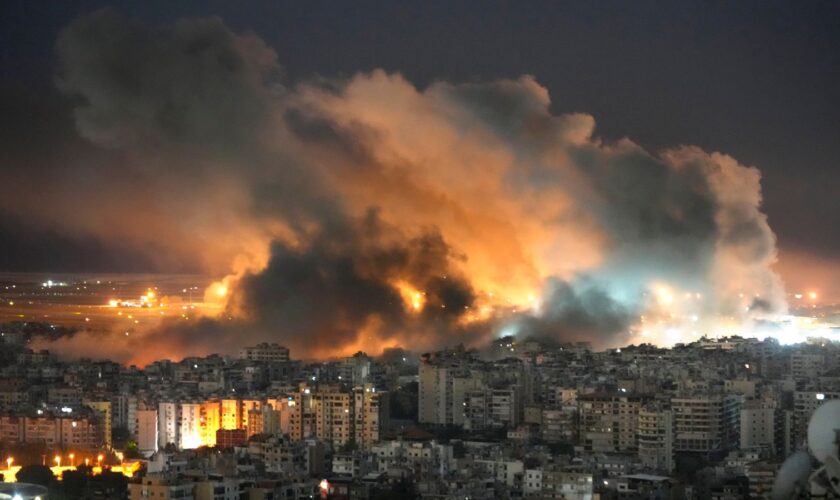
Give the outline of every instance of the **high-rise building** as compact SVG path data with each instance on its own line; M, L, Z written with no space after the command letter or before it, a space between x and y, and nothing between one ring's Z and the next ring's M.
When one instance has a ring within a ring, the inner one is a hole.
M43 444L50 448L62 448L74 450L92 450L101 448L104 444L102 418L100 414L91 410L54 412L41 412L22 415L8 413L0 414L0 430L3 434L3 441L9 444L21 444L36 443Z
M595 452L635 452L637 448L637 434L639 421L638 417L642 404L641 396L624 393L594 393L579 396L578 400L580 412L580 440L586 451Z
M465 420L464 408L467 395L470 390L480 389L483 385L481 378L457 361L437 364L429 361L425 361L420 364L419 375L419 422L446 425L463 425Z
M503 427L514 428L522 422L522 400L517 386L497 389L482 387L467 392L463 406L465 414L464 429L477 430L488 428L499 428Z
M240 415L241 421L237 428L243 428L247 429L249 422L249 415L250 411L254 410L258 410L263 406L263 402L259 400L249 399L240 400ZM249 435L253 435L255 433L249 433Z
M180 414L179 437L180 435L179 448L188 449L204 446L215 446L216 432L220 428L220 401L206 401L193 403L183 402L179 405Z
M275 434L280 432L279 419L279 412L275 410L271 405L267 404L258 409L253 409L249 411L247 433L248 437L259 434Z
M749 400L742 404L740 411L740 449L748 449L762 447L769 448L774 455L778 452L777 447L782 430L781 414L774 403L757 400Z
M387 392L378 390L370 383L353 388L353 438L356 445L366 449L380 441L383 428L387 427L389 416L389 401Z
M303 386L297 393L293 394L287 404L289 415L289 434L293 440L298 441L313 437L330 442L335 446L341 446L353 442L362 447L368 447L380 439L382 429L387 423L388 401L387 392L377 390L371 383L349 390L341 386L324 386L313 388Z
M320 387L313 393L312 404L314 411L314 421L315 437L322 440L329 442L338 447L343 446L352 440L351 425L352 421L351 408L351 394L337 386Z
M339 363L338 370L338 378L341 382L353 387L366 384L372 382L372 374L373 360L363 352L358 352L352 356L344 359Z
M180 427L179 423L180 417L179 407L178 403L170 401L158 403L158 424L159 428L158 435L158 442L159 448L164 448L168 445L178 446L180 443Z
M84 407L85 406L100 413L102 417L102 429L105 448L112 449L112 405L110 401L99 401L83 400Z
M825 355L821 353L795 351L791 353L790 362L790 372L794 379L811 379L818 376L824 371L826 362Z
M674 468L674 427L673 414L670 410L657 405L649 405L639 410L638 451L639 458L645 466L658 471L671 472Z
M675 397L671 399L671 406L674 417L675 429L674 450L680 452L688 452L709 453L734 449L738 444L740 396L706 393L698 394Z
M807 430L808 424L813 413L816 409L827 401L840 399L840 393L835 386L831 388L834 390L798 390L794 392L794 401L792 439L794 443L802 442L807 436Z
M577 442L578 434L578 409L574 406L561 406L563 407L546 408L541 410L540 427L541 436L543 440L549 443L573 443Z
M242 404L240 400L236 399L224 399L220 401L221 421L221 429L237 429L242 428L243 419L242 414Z
M141 409L136 411L136 433L138 448L141 452L154 452L158 450L158 412L153 409Z

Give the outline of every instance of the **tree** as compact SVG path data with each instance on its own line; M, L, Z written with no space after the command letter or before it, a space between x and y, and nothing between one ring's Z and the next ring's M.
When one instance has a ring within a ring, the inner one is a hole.
M126 498L128 480L123 474L114 472L106 469L101 474L94 476L90 479L90 487L91 493L100 498Z
M67 470L62 473L62 480L60 485L58 488L67 498L83 498L87 487L89 477L82 472L75 470Z
M116 448L123 448L126 444L132 437L130 433L127 428L122 426L118 426L113 428L111 432L113 445Z
M142 454L141 454L135 441L128 441L125 447L125 457L131 459L137 459L142 458Z
M417 421L418 415L418 382L412 382L399 388L392 393L390 399L390 414L392 419L399 419Z
M16 478L18 482L28 483L41 485L47 487L54 478L52 471L47 467L43 465L25 465L16 473Z

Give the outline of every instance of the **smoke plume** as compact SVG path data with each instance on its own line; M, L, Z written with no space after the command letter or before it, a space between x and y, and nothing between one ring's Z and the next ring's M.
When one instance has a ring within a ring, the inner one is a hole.
M775 238L761 209L760 172L728 156L685 145L655 154L626 139L606 143L595 134L595 118L583 113L555 114L547 91L531 76L481 83L435 82L421 89L398 74L381 71L298 82L287 81L274 51L255 35L233 33L218 19L183 20L171 28L150 28L107 10L79 18L58 38L58 86L72 102L76 130L98 152L90 159L69 157L70 168L55 167L50 203L41 205L7 192L2 210L28 214L33 224L96 237L146 252L161 262L186 262L223 279L229 292L221 314L186 325L169 320L132 342L183 354L229 350L260 339L286 343L300 356L335 356L361 349L376 353L389 346L429 349L459 342L474 343L508 333L590 341L598 348L638 340L673 342L694 334L715 333L719 318L741 326L756 314L784 310L781 281L769 268L776 258ZM72 206L73 218L62 217Z

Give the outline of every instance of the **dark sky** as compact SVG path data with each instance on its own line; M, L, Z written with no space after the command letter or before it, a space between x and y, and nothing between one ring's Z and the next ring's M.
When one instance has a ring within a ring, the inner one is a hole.
M31 158L49 156L53 142L76 148L89 147L74 136L68 104L54 87L55 43L59 31L77 16L106 6L150 24L170 24L183 17L219 15L234 31L253 31L275 48L290 80L348 75L377 68L401 72L420 86L439 79L462 82L531 74L550 91L555 112L582 111L596 116L598 135L610 139L626 136L652 150L690 143L711 151L721 151L762 170L766 210L783 254L810 255L835 264L840 257L840 167L840 2L676 2L455 2L451 1L379 2L83 1L42 2L5 0L0 5L0 176ZM117 249L104 242L79 240L26 227L25 221L0 220L0 268L16 270L123 270L144 264L142 257L112 256ZM44 245L63 245L65 257L57 261L38 249Z

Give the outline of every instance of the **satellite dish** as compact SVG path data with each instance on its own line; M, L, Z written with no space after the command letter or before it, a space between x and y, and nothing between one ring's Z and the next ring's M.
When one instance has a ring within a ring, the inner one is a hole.
M797 487L803 487L807 484L812 471L811 458L806 451L802 450L796 452L787 458L779 470L774 481L771 498L774 500L787 500L793 497Z
M838 437L840 437L840 400L833 400L822 405L813 413L808 427L807 436L808 447L812 455L821 463L825 463L828 457L833 457L838 458Z

